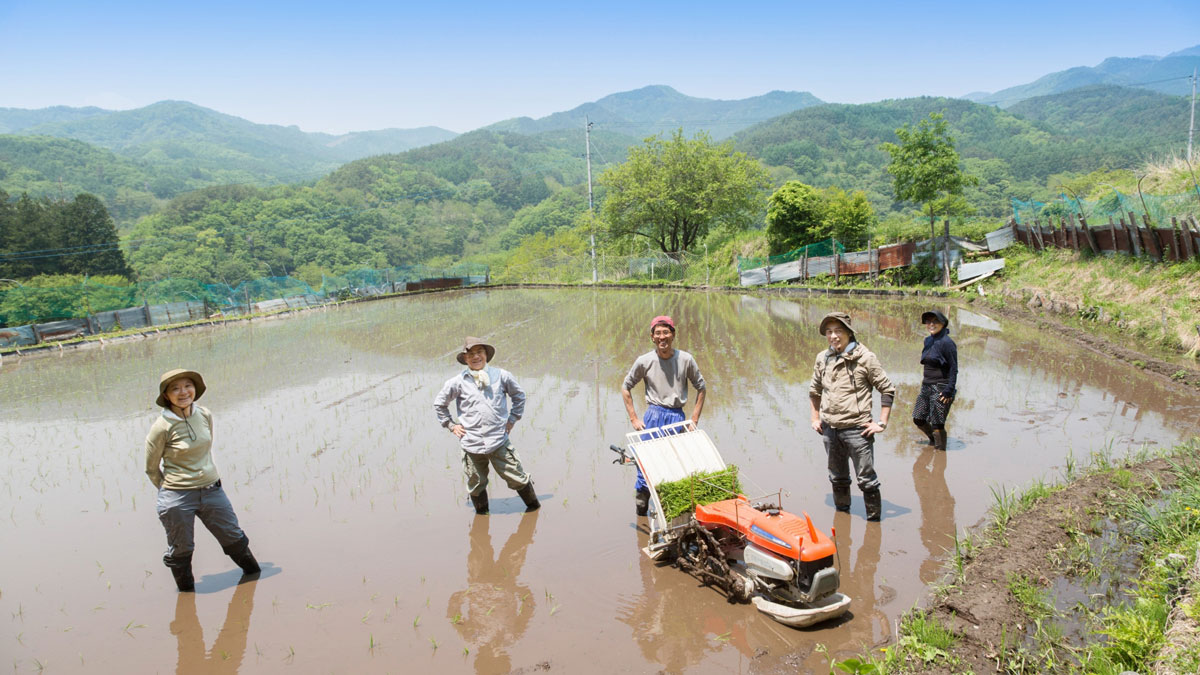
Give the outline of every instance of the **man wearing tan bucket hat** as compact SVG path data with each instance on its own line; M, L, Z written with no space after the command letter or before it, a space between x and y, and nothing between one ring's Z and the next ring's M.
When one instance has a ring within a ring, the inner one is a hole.
M487 489L489 466L523 499L527 511L537 510L540 505L529 475L525 472L508 435L523 414L526 395L512 374L505 370L488 365L495 355L495 348L477 337L466 337L463 349L456 354L457 362L468 367L447 381L434 400L434 410L440 424L457 437L463 452L463 467L467 488L477 514L486 515L489 511ZM457 422L450 416L449 405L452 401L456 405Z
M828 339L829 347L816 355L810 391L811 427L822 436L827 455L827 466L836 511L849 511L851 504L849 466L852 461L859 486L863 493L867 521L878 521L881 516L880 482L874 468L874 436L886 428L896 390L874 354L856 340L850 316L844 312L831 312L824 317L819 326L819 333ZM872 417L872 390L879 390L881 401L881 413L878 423Z
M220 543L224 552L248 575L260 573L260 568L249 547L249 539L240 527L231 503L225 494L211 454L213 435L212 414L208 409L194 404L206 391L205 381L197 371L178 369L166 372L160 377L159 392L156 403L162 410L146 437L146 474L157 489L156 510L167 536L168 547L163 560L174 576L178 590L182 592L195 591L191 564L194 548L194 521L197 516Z

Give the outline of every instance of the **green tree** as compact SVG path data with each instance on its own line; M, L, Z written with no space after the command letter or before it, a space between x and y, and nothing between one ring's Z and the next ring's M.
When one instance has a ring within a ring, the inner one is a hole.
M836 186L825 189L823 193L825 204L822 225L822 238L832 237L846 246L847 250L859 250L866 246L870 231L876 220L875 213L865 193L861 191L847 192Z
M769 250L772 255L790 251L823 238L822 225L825 218L825 202L818 190L799 181L792 180L787 182L772 194L768 200L766 220L766 231Z
M119 239L115 224L101 200L91 194L81 193L71 203L63 205L56 215L61 219L62 245L71 254L64 257L60 272L87 275L117 275L129 278L132 273L121 250L117 246Z
M897 200L928 208L932 238L936 238L935 223L937 214L960 202L954 199L962 194L965 187L975 185L977 181L962 169L953 139L948 132L947 124L941 113L930 113L928 119L921 120L915 130L907 124L895 130L901 144L885 143L880 146L892 157L887 171L893 175L893 188ZM947 266L944 273L946 284L949 279Z
M711 227L721 226L731 231L745 229L761 211L763 192L769 184L766 172L758 161L732 149L732 143L714 145L708 133L701 132L689 141L680 128L668 139L652 137L646 139L643 146L631 148L627 162L605 171L598 182L608 190L602 212L609 236L613 238L640 236L654 242L664 253L675 254L688 250L705 236Z

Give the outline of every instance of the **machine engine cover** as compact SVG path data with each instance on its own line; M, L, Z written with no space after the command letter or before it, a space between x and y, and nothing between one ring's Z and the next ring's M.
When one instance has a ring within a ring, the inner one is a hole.
M788 562L782 558L753 544L747 544L744 549L744 559L747 569L756 575L789 582L794 576L794 570Z

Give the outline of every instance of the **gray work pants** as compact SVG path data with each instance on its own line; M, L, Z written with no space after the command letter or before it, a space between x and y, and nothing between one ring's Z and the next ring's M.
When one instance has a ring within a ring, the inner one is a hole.
M863 427L854 427L838 429L824 423L822 435L826 451L829 480L834 487L849 487L851 483L848 465L852 462L859 487L864 492L878 489L880 484L874 468L873 437L862 437Z
M203 488L188 490L175 490L160 488L156 502L157 514L167 534L167 550L164 558L184 557L191 554L194 549L194 521L197 516L224 549L240 540L245 536L238 523L237 517L230 502L218 482Z
M488 482L489 467L494 468L496 472L514 491L522 488L530 482L530 477L524 470L512 444L508 444L487 454L477 454L463 451L463 467L467 490L471 495L477 495L485 490Z

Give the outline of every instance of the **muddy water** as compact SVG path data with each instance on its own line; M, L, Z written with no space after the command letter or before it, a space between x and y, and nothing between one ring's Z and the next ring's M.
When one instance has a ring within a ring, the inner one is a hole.
M507 290L466 292L382 302L5 364L0 371L1 514L0 653L22 673L45 666L49 672L531 672L547 666L558 673L827 671L818 643L842 657L887 639L898 616L920 598L957 530L978 523L997 492L1052 478L1100 449L1118 456L1144 445L1171 444L1195 432L1198 398L1037 331L945 306L961 355L960 395L951 413L949 451L936 454L907 422L920 380L920 305L883 301L797 300L680 292ZM678 319L678 346L696 355L710 387L702 424L723 453L761 493L785 490L784 508L809 512L822 528L836 527L845 592L855 599L850 617L809 631L783 628L746 605L733 605L676 569L657 567L638 553L646 538L633 514L631 472L610 464L609 443L622 443L628 424L619 395L620 381L635 356L650 349L646 321L665 312ZM244 585L212 537L197 528L197 594L178 594L160 560L165 540L154 511L154 490L143 474L143 439L152 420L158 373L181 365L202 370L210 386L202 401L215 413L215 460L265 574ZM857 488L851 513L834 516L819 437L807 427L807 388L814 356L824 346L815 322L833 307L851 310L861 340L876 352L900 389L893 422L875 446L885 506L883 523L867 525ZM513 492L493 481L491 517L475 518L467 505L455 439L435 423L430 402L443 382L459 370L451 354L464 334L482 335L497 345L496 365L514 371L530 396L525 416L512 435L545 506L529 515Z

